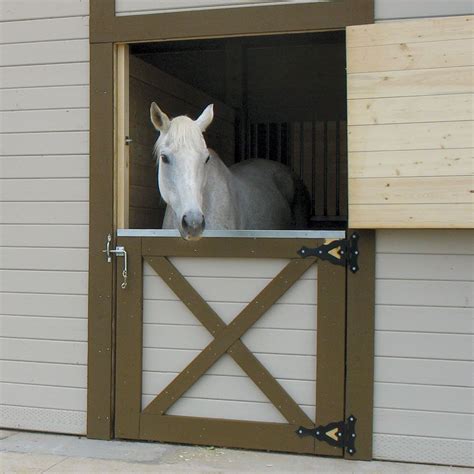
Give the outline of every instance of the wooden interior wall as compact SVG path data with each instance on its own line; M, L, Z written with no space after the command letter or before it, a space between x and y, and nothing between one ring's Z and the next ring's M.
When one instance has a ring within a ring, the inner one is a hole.
M160 198L157 185L157 172L153 152L153 147L158 135L150 121L149 110L152 101L157 102L164 111L171 116L188 114L193 118L197 117L206 105L214 102L215 118L206 135L206 140L209 146L218 150L229 163L233 162L234 152L234 111L215 99L132 55L130 59L130 81L129 85L130 105L130 136L132 140L130 147L130 177L129 228L161 228L166 204Z
M464 228L474 226L473 201L473 161L474 67L474 16L384 23L347 28L349 178L349 204L350 226L354 228Z

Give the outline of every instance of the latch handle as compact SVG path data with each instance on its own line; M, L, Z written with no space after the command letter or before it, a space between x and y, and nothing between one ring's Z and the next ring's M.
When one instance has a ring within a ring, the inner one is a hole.
M112 259L112 254L114 254L118 257L122 257L124 258L122 274L123 280L121 287L122 289L126 289L128 282L128 256L124 246L118 246L114 249L110 249L112 238L111 234L108 234L106 244L106 248L102 252L106 254L107 263L111 263Z

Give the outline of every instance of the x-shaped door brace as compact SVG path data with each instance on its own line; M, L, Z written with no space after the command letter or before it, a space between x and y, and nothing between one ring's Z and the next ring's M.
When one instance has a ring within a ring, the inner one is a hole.
M256 323L260 318L304 273L316 260L316 258L300 259L291 260L287 265L239 314L228 326L179 272L165 257L144 257L154 270L214 337L213 341L147 406L143 413L163 415L224 353L228 353L262 391L290 424L312 427L314 423L243 343L240 339L248 329Z

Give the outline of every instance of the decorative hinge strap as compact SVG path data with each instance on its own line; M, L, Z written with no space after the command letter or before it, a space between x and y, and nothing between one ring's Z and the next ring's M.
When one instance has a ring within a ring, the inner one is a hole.
M296 430L296 434L301 437L308 436L312 436L318 440L325 442L332 446L343 448L352 456L356 453L355 442L356 437L355 426L357 420L352 414L346 421L334 422L311 429L300 427Z
M347 266L351 272L355 273L359 270L358 261L359 250L358 248L359 234L355 232L347 239L335 240L333 241L315 248L309 248L304 246L297 252L302 258L311 257L316 257L330 262L336 265L343 266Z

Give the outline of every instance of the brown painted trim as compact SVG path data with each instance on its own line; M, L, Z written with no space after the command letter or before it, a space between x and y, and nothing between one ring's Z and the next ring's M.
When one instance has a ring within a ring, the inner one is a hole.
M342 420L344 416L344 391L345 367L344 363L345 349L345 314L346 310L345 297L346 268L321 260L318 265L317 335L316 412L316 426L324 425ZM316 454L336 456L342 456L343 452L341 448L334 447L322 442L316 442L315 449Z
M143 338L142 334L143 304L143 262L141 254L141 238L119 238L118 244L125 246L128 256L128 284L126 289L121 289L118 284L117 298L116 351L116 406L115 432L118 437L138 438L142 391L142 356ZM117 281L122 282L122 258L120 257L117 263Z
M91 42L139 42L239 36L277 34L342 29L350 25L374 23L374 0L343 0L320 3L259 6L240 8L228 8L143 15L115 16L114 0L91 0Z
M314 423L260 362L239 339L227 352L261 390L289 423L295 425L295 430L302 425L313 428ZM225 323L212 309L171 263L164 257L147 257L146 261L210 333L214 337L219 337L219 333L226 327Z
M293 426L286 424L214 419L198 418L179 416L171 416L149 415L142 414L140 423L141 429L140 438L144 440L151 440L215 446L241 448L257 450L268 450L288 452L314 454L314 440L310 437L301 438L296 435Z
M301 276L314 262L314 259L296 259L291 261L240 313L231 324L217 334L215 338L144 410L143 414L165 414L168 409L226 352L234 349L234 345L239 339Z
M346 455L348 459L368 460L372 459L373 417L374 354L374 324L375 302L375 231L358 231L360 235L359 244L359 271L355 274L347 272L347 309L346 396L345 417L353 415L357 418L356 429L357 434L356 443L357 452L354 456Z

